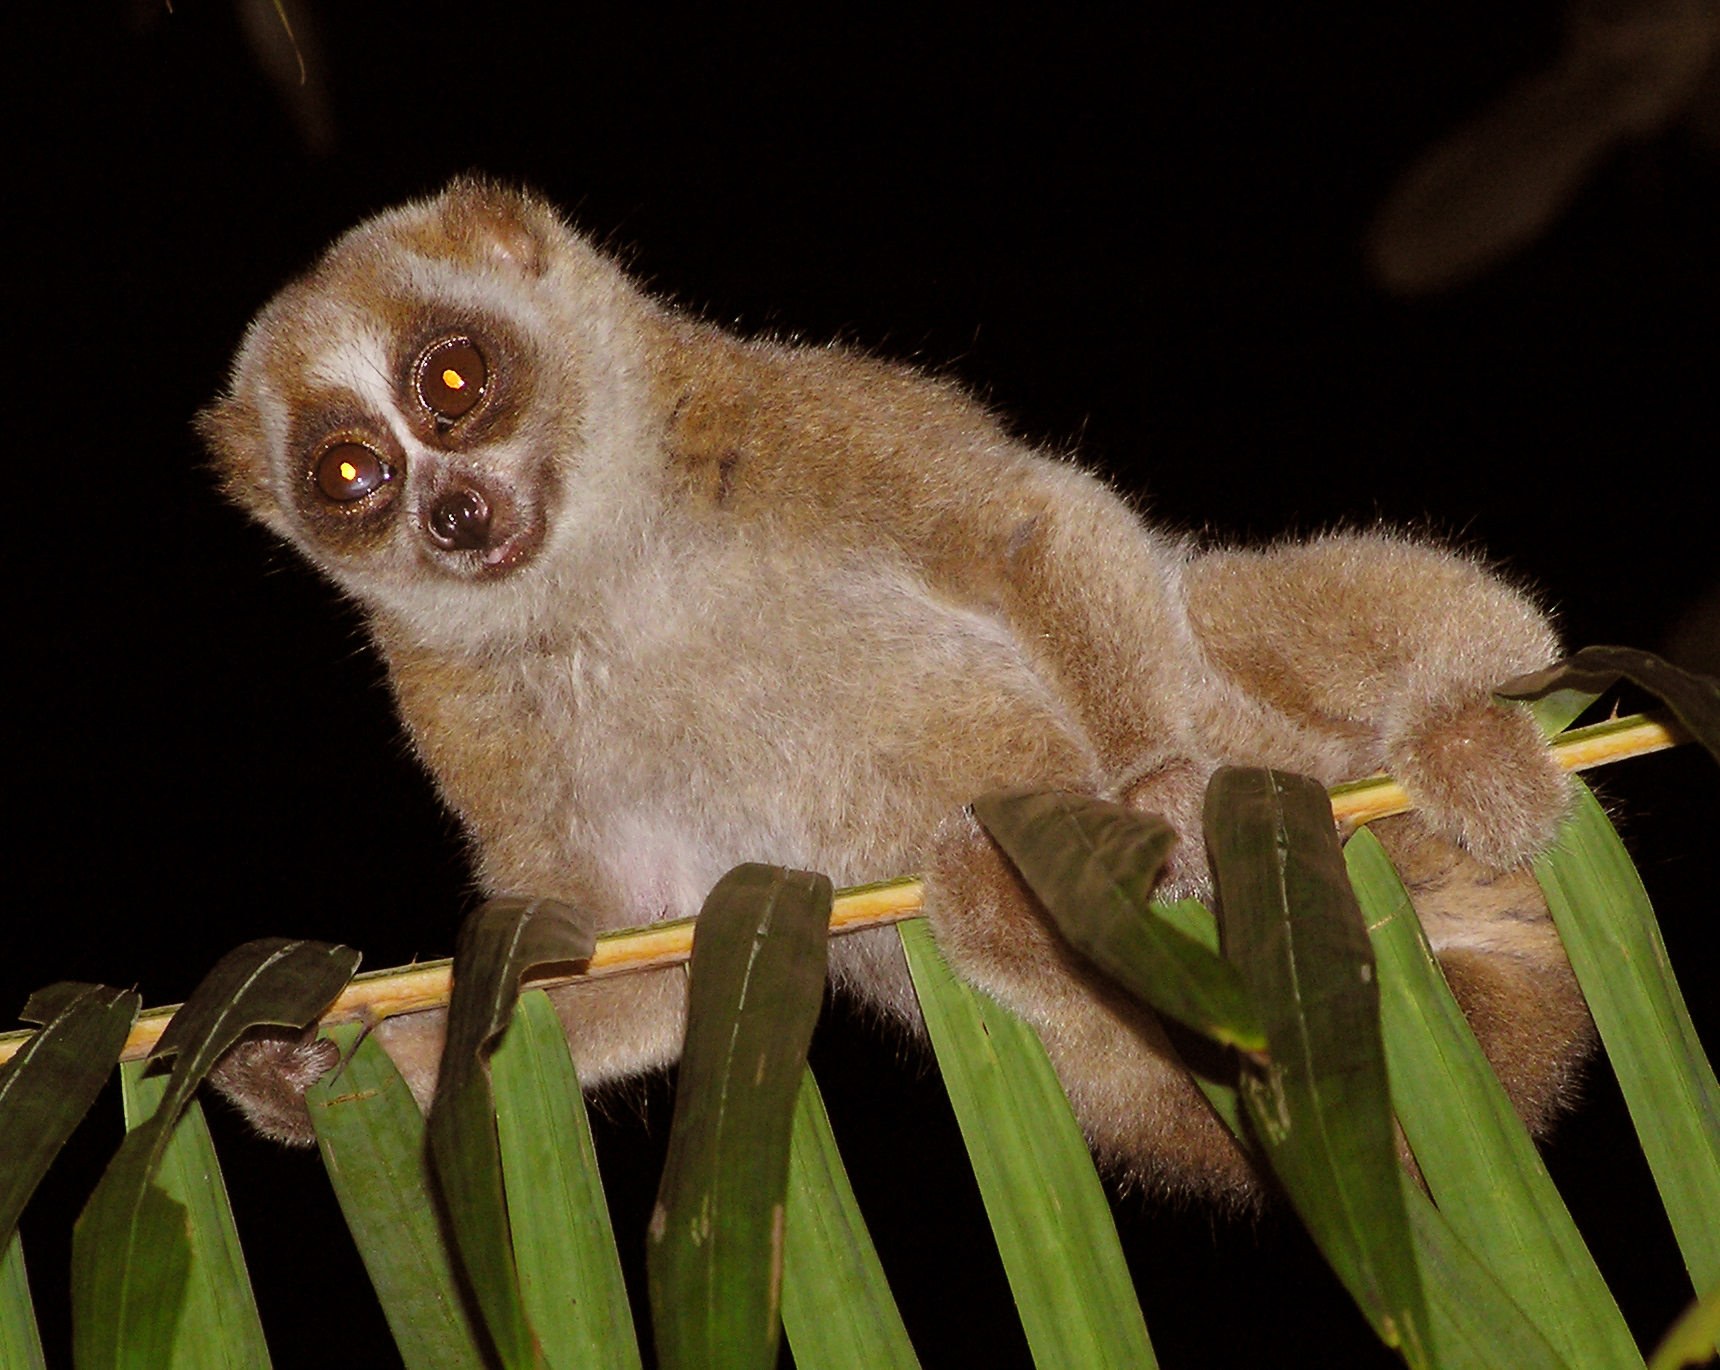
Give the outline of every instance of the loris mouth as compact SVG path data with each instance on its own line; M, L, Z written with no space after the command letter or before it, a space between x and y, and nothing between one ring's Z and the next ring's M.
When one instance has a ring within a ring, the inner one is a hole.
M536 521L499 543L482 552L478 567L481 575L498 575L507 573L530 559L542 542L542 524Z

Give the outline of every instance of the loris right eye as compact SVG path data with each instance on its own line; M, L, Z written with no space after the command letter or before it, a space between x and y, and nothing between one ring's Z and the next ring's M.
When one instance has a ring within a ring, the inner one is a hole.
M425 409L444 423L449 423L465 414L477 404L489 379L487 364L483 355L471 340L461 337L444 340L428 349L420 359L415 369L415 386L418 399Z
M393 478L394 471L372 448L349 442L332 446L318 458L313 473L316 486L328 498L338 503L351 503L362 499Z

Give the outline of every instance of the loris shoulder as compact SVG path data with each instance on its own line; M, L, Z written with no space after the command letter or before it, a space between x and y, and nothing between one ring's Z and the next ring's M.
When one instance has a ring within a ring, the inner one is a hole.
M1549 841L1566 803L1566 786L1523 709L1493 701L1490 687L1556 656L1554 634L1532 602L1461 555L1385 533L1348 534L1258 550L1205 549L1152 528L1091 474L1021 444L957 387L845 350L742 340L654 301L539 199L471 179L359 225L260 313L237 356L229 392L200 419L229 493L362 605L417 752L469 833L487 891L562 898L612 928L692 914L723 871L750 860L823 870L840 886L921 870L932 931L958 971L1035 1024L1100 1157L1148 1186L1235 1194L1251 1184L1245 1163L1187 1079L1156 1018L1105 989L1070 952L962 806L983 791L1033 783L1104 796L1168 816L1182 835L1163 893L1207 894L1198 812L1206 778L1221 763L1271 764L1333 782L1387 768L1420 805L1396 844L1433 874L1419 882L1431 936L1522 1111L1537 1125L1553 1114L1587 1042L1587 1014L1523 862ZM559 1007L582 1080L595 1085L673 1062L684 1027L684 977L670 972L562 990ZM837 986L911 1026L919 1015L898 946L886 930L832 944ZM416 1015L378 1030L421 1099L429 1096L442 1034L440 1015Z

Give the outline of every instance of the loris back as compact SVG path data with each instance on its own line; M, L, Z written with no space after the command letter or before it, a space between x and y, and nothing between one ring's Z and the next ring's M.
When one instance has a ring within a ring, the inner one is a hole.
M1490 686L1551 661L1557 643L1534 604L1462 556L1382 533L1338 536L1262 550L1207 550L1154 530L1090 474L1021 444L958 388L847 350L741 340L652 300L539 199L466 179L359 226L261 313L238 355L230 392L201 418L230 494L362 604L417 752L470 836L486 891L556 897L589 911L603 929L691 915L722 872L745 860L821 869L841 886L921 870L932 931L958 971L1035 1024L1098 1154L1129 1178L1164 1190L1243 1194L1253 1182L1151 1014L1107 990L1057 938L1034 900L961 806L987 789L1035 783L1113 798L1168 817L1182 836L1162 893L1211 896L1199 836L1199 797L1218 763L1271 764L1333 782L1388 767L1412 791L1421 816L1384 834L1416 868L1424 922L1520 1108L1537 1125L1555 1112L1588 1040L1586 1012L1523 863L1551 840L1567 789L1524 711L1491 700ZM558 1003L582 1080L593 1086L673 1062L681 1046L686 982L678 970L563 990ZM831 972L840 987L911 1027L919 1013L892 933L833 942ZM440 1014L387 1022L379 1033L422 1100L434 1083ZM260 1110L265 1127L290 1137L298 1124Z

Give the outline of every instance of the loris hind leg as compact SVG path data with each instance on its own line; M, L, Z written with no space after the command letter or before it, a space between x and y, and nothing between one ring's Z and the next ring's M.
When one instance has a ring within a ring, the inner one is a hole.
M1475 697L1424 708L1388 742L1387 769L1416 799L1424 822L1494 872L1523 869L1523 862L1550 846L1570 802L1570 782L1558 765L1528 710L1521 705Z
M1038 1032L1087 1138L1103 1164L1125 1182L1165 1196L1199 1195L1241 1205L1257 1199L1260 1187L1242 1152L1199 1095L1158 1018L1101 977L1057 935L1041 905L984 830L964 811L942 825L925 868L925 911L942 950L965 978L1028 1021ZM1543 1134L1574 1101L1582 1066L1595 1041L1591 1020L1533 875L1526 867L1501 874L1431 833L1414 814L1373 825L1411 894L1452 989L1511 1101L1532 1131Z
M1454 995L1514 1107L1534 1134L1542 1134L1575 1102L1582 1068L1595 1043L1594 1026L1536 879L1526 865L1503 873L1491 868L1433 834L1414 813L1370 824L1402 878Z
M924 871L926 914L940 948L964 978L1028 1021L1038 1033L1084 1133L1103 1166L1123 1182L1171 1198L1192 1194L1242 1205L1257 1196L1259 1186L1241 1151L1199 1093L1156 1016L1094 971L1056 934L1044 910L1008 860L968 812L962 811L942 825Z

